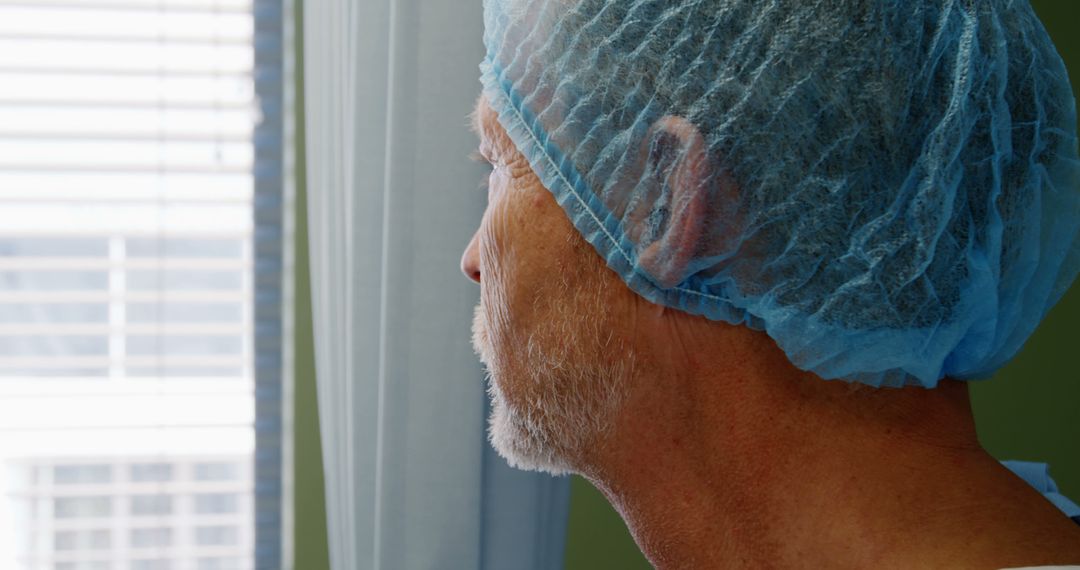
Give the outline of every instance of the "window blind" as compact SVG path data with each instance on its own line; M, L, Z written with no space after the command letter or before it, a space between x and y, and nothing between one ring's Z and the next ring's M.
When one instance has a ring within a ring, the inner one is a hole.
M0 0L0 463L0 551L0 568L254 568L256 533L271 537L280 495L280 133L280 8L263 0ZM281 564L265 546L259 568Z

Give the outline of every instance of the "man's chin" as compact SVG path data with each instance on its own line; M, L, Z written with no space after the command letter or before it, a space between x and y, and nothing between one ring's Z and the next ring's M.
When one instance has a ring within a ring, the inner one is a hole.
M572 472L565 462L558 460L549 447L539 440L542 430L535 426L531 427L507 402L498 384L497 374L492 365L490 344L487 328L486 314L482 304L478 304L475 309L472 325L472 344L474 351L486 369L489 396L491 401L491 413L489 418L488 435L489 441L498 454L506 460L511 467L524 470L545 472L555 475L563 475Z
M599 343L601 327L598 321L581 318L588 309L576 310L564 315L566 308L550 311L552 316L529 331L528 343L515 352L497 341L507 335L491 329L483 305L477 305L473 322L473 346L486 366L488 394L492 403L487 437L494 448L512 467L561 475L577 471L589 461L589 451L608 435L625 394L625 386L633 368L633 355L619 346ZM598 368L597 363L613 358L616 364ZM575 302L574 307L585 307L584 302ZM574 352L567 352L566 346L575 346Z
M530 422L514 411L502 397L492 394L491 413L489 418L488 435L489 441L498 454L506 460L511 467L523 470L543 472L558 476L575 472L565 458L555 451L556 447L544 440L543 431L537 426L529 426Z

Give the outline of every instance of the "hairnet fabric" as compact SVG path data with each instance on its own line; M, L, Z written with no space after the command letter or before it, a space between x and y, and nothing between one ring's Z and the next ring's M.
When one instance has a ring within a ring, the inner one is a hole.
M941 377L985 378L1014 355L1080 270L1080 183L1075 102L1063 63L1026 0L845 0L484 0L486 60L481 65L484 93L513 141L578 229L632 289L652 302L769 332L795 365L824 377L889 386L915 384L933 388Z

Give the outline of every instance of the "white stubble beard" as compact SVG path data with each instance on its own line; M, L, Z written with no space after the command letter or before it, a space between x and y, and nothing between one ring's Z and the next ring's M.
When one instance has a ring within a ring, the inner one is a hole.
M614 339L613 332L599 319L605 288L599 286L588 299L572 298L572 302L549 305L550 315L530 333L524 347L511 354L497 353L489 335L487 314L482 304L476 307L473 323L473 347L487 367L487 391L491 401L488 434L489 442L512 467L561 475L577 471L588 450L610 434L625 397L634 366L633 352ZM503 391L507 388L528 392L512 399ZM513 351L513 347L502 347L504 352ZM515 406L514 400L528 403ZM592 309L584 315L586 306Z

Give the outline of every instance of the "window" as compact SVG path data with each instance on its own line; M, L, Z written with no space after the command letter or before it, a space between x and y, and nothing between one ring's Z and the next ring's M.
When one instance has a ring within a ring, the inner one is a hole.
M130 477L132 482L161 482L170 481L173 477L172 464L162 463L139 463L131 466L130 471Z
M153 528L136 528L131 531L130 544L132 548L165 547L170 546L173 541L172 529L167 527L157 527Z
M232 570L240 566L240 561L234 558L198 558L197 570Z
M128 303L125 308L127 323L146 323L159 325L180 324L198 322L212 322L238 324L242 322L243 316L243 307L241 303L216 302L196 303L174 302L163 303Z
M111 497L105 496L93 496L89 497L64 497L54 499L54 516L59 519L72 518L88 518L107 517L112 514L112 504Z
M136 495L131 497L131 514L137 516L154 516L167 515L172 513L172 497L168 495Z
M134 559L130 566L131 570L171 570L172 566L170 560L166 559Z
M239 511L240 499L238 495L226 493L215 493L211 494L200 494L195 496L195 514L217 514L234 513Z
M54 467L53 473L54 483L58 485L77 484L110 483L112 475L111 465L61 465Z
M239 471L239 466L231 463L212 462L196 463L194 470L194 478L199 481L227 481L237 479Z
M195 538L198 545L203 546L215 546L236 544L239 536L238 529L232 526L201 526L196 528Z
M111 570L112 567L109 561L105 560L88 560L90 561L68 562L58 562L52 567L56 570Z
M111 548L111 534L109 530L105 529L94 529L92 530L79 530L59 531L55 533L54 540L54 548L58 551L85 550L99 550Z
M279 567L280 458L283 173L282 168L282 6L280 0L71 0L36 2L0 0L0 516L2 525L0 566L7 570L190 568L220 562L230 569Z

